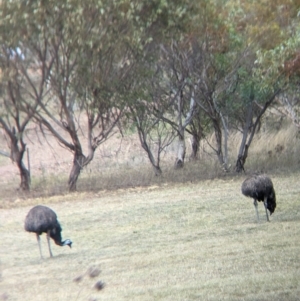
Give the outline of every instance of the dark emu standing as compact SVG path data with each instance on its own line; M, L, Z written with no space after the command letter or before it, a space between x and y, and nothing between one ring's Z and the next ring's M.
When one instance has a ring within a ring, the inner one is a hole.
M69 238L62 242L61 233L62 229L57 219L56 213L51 209L45 206L37 205L30 210L27 215L25 221L25 231L32 232L36 233L38 243L41 257L42 258L42 254L40 242L40 236L43 232L47 234L47 238L50 256L53 257L51 250L50 243L50 236L54 240L56 245L63 246L68 245L71 249L72 242Z
M263 174L256 174L246 179L242 184L241 188L242 192L245 196L253 198L257 216L257 220L259 221L258 205L257 201L263 201L266 213L267 221L269 221L268 211L269 209L270 215L275 211L276 205L276 196L272 181L267 175Z

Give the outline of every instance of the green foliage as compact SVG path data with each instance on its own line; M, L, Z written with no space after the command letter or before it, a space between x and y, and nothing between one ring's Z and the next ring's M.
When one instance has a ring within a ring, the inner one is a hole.
M243 36L246 43L254 49L256 57L253 75L258 78L258 82L262 83L262 89L268 89L268 87L278 83L283 72L286 61L292 57L298 50L300 45L299 34L299 19L300 3L298 0L272 1L251 1L246 0L237 2L235 1L228 1L226 5L228 14L228 21L231 25L231 28L234 28L233 24L236 24L234 32L239 37ZM280 85L285 85L284 80Z

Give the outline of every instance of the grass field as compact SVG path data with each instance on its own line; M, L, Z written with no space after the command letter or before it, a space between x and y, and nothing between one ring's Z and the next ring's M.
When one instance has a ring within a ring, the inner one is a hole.
M209 180L193 183L121 190L106 192L69 194L65 196L40 199L27 200L10 208L0 209L0 300L107 300L281 300L300 300L300 196L299 174L272 176L277 195L277 206L270 223L266 222L263 205L259 203L260 223L256 223L256 216L252 200L244 197L239 190L243 177ZM59 247L52 243L53 258L49 258L45 234L41 236L44 259L40 257L35 235L23 230L24 218L31 207L36 204L45 204L55 210L63 227L63 238L73 239L73 248ZM97 277L92 278L86 273L89 268L96 266L102 271ZM105 283L105 289L98 291L93 287L98 280ZM73 280L82 275L82 281Z

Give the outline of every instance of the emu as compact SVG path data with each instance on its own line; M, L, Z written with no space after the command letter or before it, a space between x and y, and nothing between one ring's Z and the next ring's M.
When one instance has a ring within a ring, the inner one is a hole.
M27 215L25 221L25 225L24 227L26 231L36 233L36 235L39 247L40 253L41 258L43 258L41 249L40 240L40 236L43 232L47 233L47 237L49 252L51 257L53 257L51 250L50 243L50 236L54 241L56 245L63 246L68 245L71 249L72 242L69 238L62 242L61 233L62 229L57 219L56 213L51 209L45 206L41 205L37 205L30 210Z
M268 211L269 209L270 215L275 211L276 205L276 196L272 181L267 175L263 174L256 174L243 181L241 189L244 196L250 197L254 199L254 204L256 211L258 223L259 222L258 201L262 201L264 204L266 215L267 221L269 221Z

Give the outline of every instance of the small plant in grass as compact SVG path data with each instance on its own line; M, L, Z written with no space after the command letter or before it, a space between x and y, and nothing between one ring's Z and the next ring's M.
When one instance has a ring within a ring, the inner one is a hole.
M83 289L87 286L90 281L95 281L95 277L96 278L100 275L101 271L99 267L97 266L90 266L86 271L86 272L74 278L73 281L79 285L81 284L81 288L78 292L78 294L76 299L77 301ZM91 288L96 290L98 291L102 290L105 286L105 283L101 280L97 280ZM91 297L87 300L93 300L93 301L97 300L96 298L92 297Z

